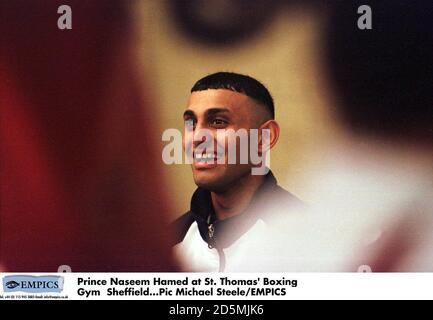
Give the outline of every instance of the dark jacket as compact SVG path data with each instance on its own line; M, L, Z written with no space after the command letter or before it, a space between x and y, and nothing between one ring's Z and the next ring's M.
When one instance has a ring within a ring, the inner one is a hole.
M208 244L209 248L223 249L228 247L238 239L252 227L259 218L265 221L272 218L273 212L268 209L277 203L280 208L284 208L285 213L294 207L303 206L303 203L296 197L278 185L276 180L271 171L265 177L263 184L257 189L249 206L243 213L223 220L218 220L214 211L212 204L210 192L202 188L197 188L192 197L190 210L173 222L171 226L175 241L174 245L182 241L191 226L193 222L197 222L201 237Z

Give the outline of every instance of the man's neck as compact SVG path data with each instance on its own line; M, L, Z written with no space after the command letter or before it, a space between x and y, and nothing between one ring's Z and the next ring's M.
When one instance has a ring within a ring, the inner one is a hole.
M248 175L240 179L228 189L223 192L211 192L212 202L216 215L220 221L237 215L243 212L249 205L255 192L263 182L266 176L261 175Z

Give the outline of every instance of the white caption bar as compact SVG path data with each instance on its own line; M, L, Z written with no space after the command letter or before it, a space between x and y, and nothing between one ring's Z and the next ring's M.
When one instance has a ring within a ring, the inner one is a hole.
M72 299L76 300L123 299L167 300L264 300L323 299L433 299L433 273L226 273L66 273L1 273L0 299ZM59 276L60 282L56 284L51 276ZM60 285L60 289L55 288Z

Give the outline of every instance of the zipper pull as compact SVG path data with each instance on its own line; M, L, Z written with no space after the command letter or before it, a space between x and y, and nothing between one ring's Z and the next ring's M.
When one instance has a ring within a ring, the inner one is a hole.
M215 248L215 244L214 233L215 229L213 223L209 224L210 220L210 216L208 219L208 248L211 249ZM219 258L219 271L217 272L224 272L225 268L226 261L224 252L221 248L217 248L217 250Z
M213 224L209 224L208 227L208 235L209 241L208 245L209 249L213 249L214 248L213 244L210 244L214 242L213 235L214 237L214 230L215 232Z

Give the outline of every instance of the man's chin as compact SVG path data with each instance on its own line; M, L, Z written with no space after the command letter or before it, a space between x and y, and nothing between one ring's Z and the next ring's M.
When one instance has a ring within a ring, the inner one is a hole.
M221 186L218 182L212 181L204 181L201 179L197 179L199 180L195 180L195 184L199 187L210 191L217 192L221 190Z
M206 176L204 175L209 175L211 174L199 172L201 173L195 173L194 176L194 180L196 185L201 188L211 191L215 192L219 192L223 190L225 185L228 184L220 177L210 176Z

